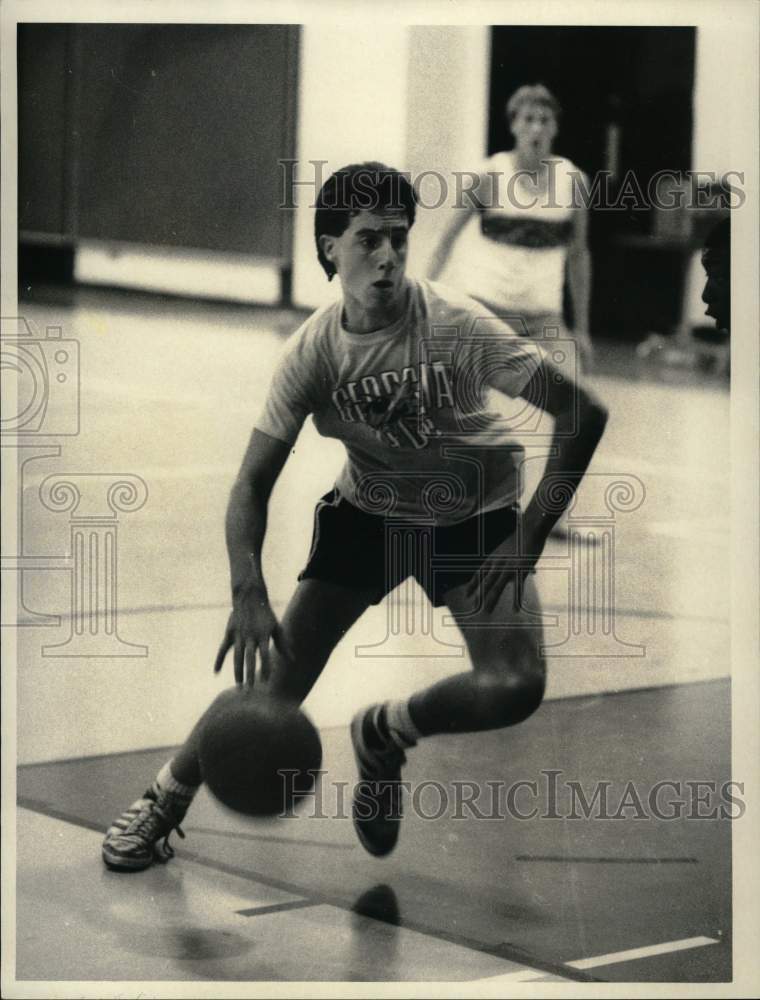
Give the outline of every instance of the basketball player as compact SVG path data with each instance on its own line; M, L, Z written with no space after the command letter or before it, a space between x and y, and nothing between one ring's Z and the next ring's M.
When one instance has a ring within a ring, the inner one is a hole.
M232 649L236 684L253 683L257 657L270 694L301 703L314 685L335 646L361 615L407 576L415 575L435 605L447 604L463 634L473 669L442 680L407 699L370 706L353 718L351 732L360 778L353 819L361 843L374 855L386 855L396 844L402 812L400 778L407 751L426 736L488 730L517 724L535 712L543 698L545 675L533 571L552 526L576 490L603 432L607 412L591 393L560 372L534 343L517 335L481 306L434 283L406 277L409 231L415 220L416 196L405 176L379 163L343 167L325 182L316 202L315 231L317 257L328 278L340 277L342 300L317 310L288 341L255 427L229 502L225 530L231 570L232 611L215 664L217 672ZM261 557L271 491L309 413L320 434L341 440L348 455L334 487L316 506L313 547L280 623L270 605ZM202 718L174 758L162 767L148 791L112 824L103 843L103 859L113 869L136 870L172 856L167 837L180 823L202 780L197 747ZM533 499L521 512L517 468L521 453L487 399L493 388L523 407L528 400L553 416L553 452ZM386 560L388 515L402 521L434 559Z
M701 257L702 264L706 274L706 281L701 297L707 307L705 314L714 319L717 331L730 332L731 315L730 292L730 275L731 261L730 238L730 217L726 217L711 229L705 242Z
M592 362L592 345L588 331L591 266L587 243L587 211L579 195L583 184L588 191L587 179L571 161L551 153L561 111L558 101L543 84L521 86L506 103L506 119L515 142L514 149L493 154L483 165L474 201L463 197L463 205L452 212L434 250L429 272L432 279L440 277L458 237L475 212L480 216L480 236L469 249L466 270L454 280L470 295L500 315L520 316L516 329L532 337L541 337L545 328L563 331L562 306L564 282L567 278L573 314L573 334L586 370Z

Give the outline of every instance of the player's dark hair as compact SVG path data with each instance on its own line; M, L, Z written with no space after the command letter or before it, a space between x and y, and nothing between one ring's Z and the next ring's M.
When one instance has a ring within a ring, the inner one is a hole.
M704 244L704 250L709 251L717 251L724 252L730 255L731 233L730 215L722 219L709 231Z
M517 116L522 106L526 104L536 104L547 107L551 110L558 121L562 112L560 102L544 84L537 83L522 86L513 93L506 104L506 115L510 126Z
M315 226L315 237L318 259L330 281L336 273L335 266L325 257L320 242L321 235L341 236L350 223L351 217L362 211L378 212L383 211L404 211L410 228L415 220L417 196L408 176L393 168L379 162L370 161L346 166L333 173L324 183L316 199Z

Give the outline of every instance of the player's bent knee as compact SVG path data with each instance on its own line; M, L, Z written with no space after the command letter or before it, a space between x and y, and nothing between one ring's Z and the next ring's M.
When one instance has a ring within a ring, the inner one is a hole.
M512 715L512 724L524 721L534 713L542 703L545 691L545 674L536 672L534 674L516 679L515 684L516 689Z
M525 720L537 710L543 699L545 688L545 675L543 669L536 668L531 670L502 672L485 671L477 675L477 683L486 712L491 718L492 724L500 726L514 725Z

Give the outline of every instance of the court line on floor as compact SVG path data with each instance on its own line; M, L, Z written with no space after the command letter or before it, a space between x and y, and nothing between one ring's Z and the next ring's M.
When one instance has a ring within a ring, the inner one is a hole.
M483 954L524 965L527 971L535 971L544 975L552 974L582 982L600 982L598 978L582 969L571 969L560 963L552 963L527 954L521 948L507 944L489 945L463 935L428 926L424 922L402 918L394 925L435 939ZM260 872L204 857L183 847L178 854L178 860L185 859L212 870L231 875L304 898L303 888L281 879L272 877ZM38 800L21 796L17 799L17 806L87 829L103 833L102 825L73 814L65 812ZM319 891L310 893L310 899L317 905L325 904L355 914L354 903L349 903L343 898ZM383 923L390 923L379 914L375 916L364 914L368 918Z
M286 837L273 835L253 834L240 831L228 831L211 828L183 825L186 832L190 832L251 841L273 842L284 845L305 846L312 846L322 848L353 851L359 845L316 840Z
M587 701L592 708L594 701L604 698L621 697L686 688L692 688L718 684L723 685L730 684L731 676L727 674L719 677L695 678L657 684L641 685L637 687L565 694L560 697L546 699L545 705L558 705L570 701ZM160 754L172 755L179 749L180 744L173 744L124 750L113 750L89 755L17 764L19 770L40 768L66 764L80 764L85 766L90 762L115 757L133 756L141 754ZM325 732L346 729L348 723L321 726L320 731Z
M718 939L701 936L641 947L572 961L565 963L567 969L585 970L673 953L679 951L720 943ZM536 981L545 974L532 970L520 970L518 971L479 979L475 982L487 982L491 984Z
M101 753L83 756L72 757L18 764L18 769L22 770L46 767L59 764L80 764L85 765L98 760L102 760L116 756L124 757L142 754L167 753L171 754L177 751L179 744L174 744L128 749L117 751L105 751Z
M668 863L689 864L699 864L699 859L692 857L666 857L662 858L652 857L601 857L565 856L516 855L515 860L520 862L539 863L603 863L626 864L664 864Z
M210 476L234 479L240 467L238 460L221 463L192 463L175 466L148 465L141 470L142 477L154 481L189 480L199 477ZM702 472L698 469L637 462L634 474L641 476L662 476L667 479L697 483L708 483L713 486L725 486L725 477ZM108 394L116 398L132 398L136 390L131 386L112 388L113 384L90 378L83 388L101 392L109 385ZM139 388L140 397L149 401L161 402L182 403L186 398L177 394L161 394L157 386L155 392ZM190 403L205 403L214 408L218 405L218 396L193 395ZM29 474L26 485L37 487L46 477L41 473ZM607 464L623 465L623 462L605 455L604 459ZM246 411L242 403L233 408L242 414Z
M260 841L274 842L282 844L292 844L296 846L313 846L324 848L354 850L356 845L312 840L303 840L265 835L256 835L233 831L222 831L210 828L184 826L186 832L217 835L224 837ZM20 795L17 799L17 806L77 825L84 826L92 830L103 832L103 826L87 821L76 815L59 810L44 801ZM32 767L41 765L21 765Z
M683 939L606 954L573 961L566 963L571 968L583 970L667 954L679 951L720 943L719 939L700 936L691 938Z
M16 804L18 808L25 808L31 811L96 832L105 833L102 825L94 821L88 820L52 806L46 802L23 796L18 796Z
M688 678L678 681L670 681L660 684L643 684L635 687L610 689L588 692L569 693L556 697L546 697L546 704L559 704L565 702L586 700L588 704L586 708L591 707L594 701L602 698L619 697L678 689L699 687L718 684L725 686L731 684L731 675L727 673L721 676L702 678Z
M320 905L319 902L311 899L302 899L248 908L235 911L238 915L249 917L264 915L297 909L314 907Z
M546 975L544 972L531 970L522 970L514 972L492 976L475 980L475 982L486 982L493 985L501 983L522 982L529 982L544 979ZM561 977L566 979L568 977Z
M612 453L604 453L600 456L606 464L610 466L615 465L622 469L629 465L634 465L633 473L638 476L656 476L661 475L666 478L697 482L706 482L718 487L725 486L726 480L724 475L709 472L699 467L678 465L670 463L662 463L649 461L641 457Z
M413 931L444 942L525 966L526 970L544 974L554 974L584 982L600 981L582 969L571 969L560 963L550 963L525 953L521 948L507 944L489 945L460 934L429 926L423 922L401 917L398 921L392 921L394 926ZM257 871L244 869L237 866L207 858L182 848L181 855L199 864L226 874L230 874L294 894L303 894L303 889L281 879L275 879ZM341 910L355 913L355 903L348 903L343 899L318 890L312 893L312 899L320 903L332 906ZM378 915L360 914L382 923L391 922Z
M628 609L615 606L615 615L624 618L635 618L648 620L679 621L726 625L731 624L728 618L707 615L679 614L652 609ZM229 610L230 606L229 602L202 602L183 604L159 604L118 608L118 615L129 615L175 613L199 611ZM560 612L568 609L566 604L547 604L542 604L542 610L549 612ZM35 627L35 621L18 618L17 627ZM71 620L72 616L70 612L56 612L56 616L63 621ZM277 610L285 607L286 602L274 600L271 605ZM598 607L594 611L601 613L603 609ZM586 606L582 605L581 610L586 610Z

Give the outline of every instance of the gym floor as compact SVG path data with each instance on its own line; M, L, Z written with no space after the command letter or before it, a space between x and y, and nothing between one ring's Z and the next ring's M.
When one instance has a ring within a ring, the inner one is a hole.
M421 795L404 822L400 845L388 859L372 859L357 845L340 792L355 779L346 724L357 707L377 698L400 697L462 666L462 643L442 612L421 629L422 600L414 588L367 614L341 643L306 707L322 733L324 755L321 804L310 800L296 818L254 823L231 815L202 791L187 818L173 862L129 876L106 871L99 860L102 830L140 793L223 683L210 668L228 614L227 570L222 527L225 502L282 337L300 322L297 314L84 290L63 301L25 303L22 311L40 337L49 326L80 345L80 427L71 438L42 439L20 455L22 601L18 680L17 978L21 980L122 981L452 981L487 984L582 979L622 982L727 982L731 980L731 826L721 793L731 779L728 575L728 391L723 378L639 362L630 349L601 342L593 384L610 408L611 422L577 506L577 526L615 537L604 585L578 587L569 542L552 539L538 577L546 618L550 676L547 701L527 723L499 733L432 739L415 748L403 775ZM74 515L41 501L50 475L72 478L140 478L148 499L118 514L118 651L107 657L72 653L70 542ZM273 603L281 611L310 544L313 502L331 485L341 450L306 427L276 489L265 554ZM488 789L515 789L526 781L508 809L489 810ZM630 491L612 510L599 500L617 476ZM480 789L479 810L456 808L462 782ZM607 597L614 582L614 625L597 627ZM588 802L602 788L608 808L579 809L578 788ZM51 392L49 420L71 401ZM406 633L387 611L406 609ZM587 572L603 546L586 546Z

